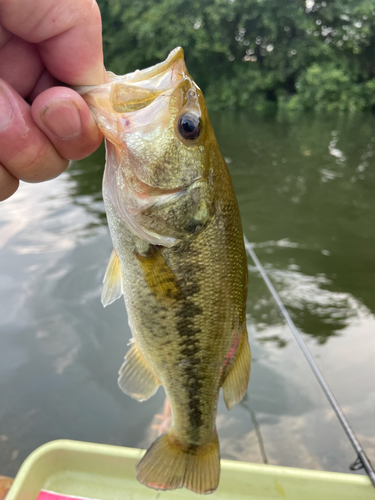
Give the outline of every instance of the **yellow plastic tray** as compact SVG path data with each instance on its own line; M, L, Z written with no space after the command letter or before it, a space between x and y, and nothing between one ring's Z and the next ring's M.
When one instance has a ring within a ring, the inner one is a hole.
M24 462L9 492L6 500L36 500L40 491L44 489L58 493L102 500L143 499L193 499L198 500L199 496L185 489L163 492L150 489L138 483L135 477L135 466L145 451L136 449L64 440L49 442L35 450ZM265 465L222 460L221 480L218 490L207 498L213 499L282 500L375 500L375 491L367 477L349 474L315 471L277 466Z

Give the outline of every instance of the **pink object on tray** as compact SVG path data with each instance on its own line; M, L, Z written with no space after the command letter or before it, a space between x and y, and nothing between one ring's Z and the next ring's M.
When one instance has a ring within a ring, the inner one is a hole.
M77 499L82 500L95 500L93 499L87 499L87 497L82 497L67 495L56 493L50 491L42 490L39 495L37 499L38 500L73 500Z

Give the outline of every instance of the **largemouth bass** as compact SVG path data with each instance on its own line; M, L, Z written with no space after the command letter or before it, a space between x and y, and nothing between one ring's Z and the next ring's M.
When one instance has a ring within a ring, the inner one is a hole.
M105 307L123 294L125 300L133 339L119 373L119 385L124 392L140 401L149 399L162 384L172 407L172 420L170 429L153 443L137 466L137 479L147 486L162 490L186 487L198 493L211 493L218 487L220 472L220 453L215 423L220 386L228 409L240 401L247 390L250 370L250 351L246 329L245 308L247 289L247 266L239 210L226 164L219 149L201 91L187 72L182 48L176 48L163 63L121 77L108 72L109 84L82 88L80 92L89 104L99 126L106 138L106 165L103 183L103 195L114 249L105 274L102 301Z

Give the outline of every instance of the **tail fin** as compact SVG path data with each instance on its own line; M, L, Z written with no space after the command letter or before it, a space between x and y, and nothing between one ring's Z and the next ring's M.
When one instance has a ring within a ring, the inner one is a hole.
M160 490L170 490L178 488L185 487L197 493L211 493L216 490L219 483L220 473L220 458L219 443L216 430L212 441L202 446L194 447L182 444L168 432L162 435L153 443L137 466L137 479L142 483L152 488Z

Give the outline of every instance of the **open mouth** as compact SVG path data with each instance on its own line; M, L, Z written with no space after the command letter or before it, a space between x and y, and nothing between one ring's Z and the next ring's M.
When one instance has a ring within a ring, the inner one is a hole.
M109 72L108 76L111 82L111 88L110 101L115 112L120 113L127 113L139 110L148 107L158 96L168 93L168 89L173 90L184 76L186 71L183 49L179 47L171 52L165 61L154 66L125 75L119 76Z
M159 96L166 93L169 89L173 90L178 83L186 76L186 68L184 60L184 53L182 47L176 47L169 55L166 60L151 67L123 75L116 75L111 72L107 73L110 83L104 84L97 86L81 86L74 89L84 97L86 101L94 107L108 108L108 96L112 109L117 113L127 113L140 110L147 107Z
M178 47L171 51L166 60L151 67L141 70L137 70L131 73L122 76L118 76L108 71L108 76L111 82L119 82L138 86L146 89L163 90L180 80L186 70L184 59L184 53L182 47Z

